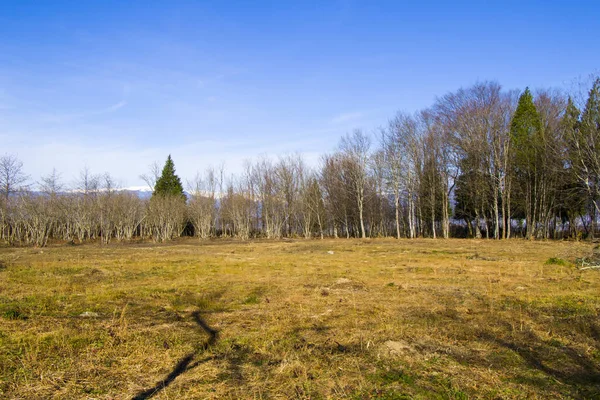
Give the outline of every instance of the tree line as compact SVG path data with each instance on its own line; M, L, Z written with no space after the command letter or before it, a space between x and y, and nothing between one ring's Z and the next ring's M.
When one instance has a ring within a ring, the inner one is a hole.
M586 99L579 101L557 90L505 91L497 82L482 82L439 97L430 108L414 113L400 112L372 135L356 130L343 136L334 152L323 155L319 167L309 167L300 155L283 156L276 160L265 158L246 163L243 173L226 178L223 168L211 169L189 181L186 195L170 155L161 171L156 163L144 178L154 190L151 199L142 199L130 192L119 190L109 175L95 175L84 168L73 188L65 188L56 171L40 179L35 192L28 187L22 164L13 154L0 157L0 242L44 246L51 239L75 242L99 240L103 242L130 240L136 237L165 241L184 235L193 235L203 239L212 237L265 238L300 237L401 237L550 238L595 237L600 210L600 82L599 78L594 81Z

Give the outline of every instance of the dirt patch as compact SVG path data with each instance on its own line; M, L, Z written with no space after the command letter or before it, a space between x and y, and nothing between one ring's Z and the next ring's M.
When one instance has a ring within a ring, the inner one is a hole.
M383 344L386 351L390 354L394 355L415 354L416 350L410 345L404 341L396 341L388 340Z
M331 285L330 290L348 290L353 291L362 290L366 290L366 286L363 283L351 280L343 277L338 279Z

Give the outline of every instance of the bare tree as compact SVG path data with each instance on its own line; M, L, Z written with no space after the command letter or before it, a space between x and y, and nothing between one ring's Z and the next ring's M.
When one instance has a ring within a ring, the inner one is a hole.
M508 155L510 144L509 127L513 106L510 96L502 92L500 85L494 82L483 82L466 89L462 89L444 96L437 101L434 109L442 124L445 143L451 144L441 157L445 166L452 166L448 181L448 195L452 189L450 182L458 178L459 173L463 174L461 182L468 186L472 197L478 199L471 202L475 216L475 228L479 237L479 217L491 216L493 221L494 237L500 239L500 225L506 226L508 222L500 223L500 215L506 216L507 203L510 187L507 183Z
M151 191L154 191L155 186L157 181L161 175L162 168L159 163L156 161L149 165L149 169L147 173L140 175L140 178L147 184Z
M300 223L298 213L301 187L303 182L305 166L302 158L298 155L294 155L280 158L275 168L275 172L278 184L277 191L281 194L283 202L284 220L284 228L286 236L290 236L296 232Z
M349 209L347 199L347 191L342 180L341 165L341 157L339 153L331 155L327 155L323 157L320 177L320 185L322 188L324 203L328 218L328 224L330 228L330 234L336 238L339 236L338 226L343 226L345 231L346 237L349 237L348 220Z
M76 191L70 195L71 210L70 213L73 223L75 235L80 242L82 242L87 239L94 239L99 233L99 227L100 213L97 204L97 198L99 194L99 188L100 176L92 174L88 167L84 167L80 172L78 180L74 184Z
M138 230L145 217L145 203L136 195L126 191L120 191L113 194L112 200L114 220L114 236L119 241L132 239Z
M158 242L162 242L176 238L181 236L185 227L186 219L186 208L185 201L179 196L162 196L153 196L148 203L144 222L153 239Z
M107 173L102 176L102 189L96 199L99 212L99 224L102 243L108 244L114 235L114 233L116 222L115 198L116 194L116 186L112 177Z
M587 101L581 115L571 100L568 105L563 128L567 139L569 160L572 172L587 195L588 201L593 205L594 211L593 215L600 214L600 78L597 78L589 92Z
M370 154L371 139L360 130L356 130L352 133L341 138L339 149L344 156L342 160L344 178L349 185L347 189L351 191L355 199L359 218L361 237L366 239L366 233L364 221L365 195L365 190L368 180L368 166Z
M302 207L304 234L305 238L311 237L312 231L312 227L315 223L320 237L322 240L324 238L325 206L322 191L317 178L316 174L310 174L304 182L302 193Z
M6 154L0 158L0 194L8 201L9 196L19 190L29 178L23 171L23 163L15 156L11 154Z
M269 159L264 159L258 161L251 167L250 180L254 192L260 205L258 212L257 219L260 220L260 226L267 238L278 238L282 235L285 222L285 201L283 192L279 189L283 186L279 182L280 176L276 173L276 169Z
M248 180L249 177L246 173L246 179L238 180L236 183L230 181L226 195L223 199L223 212L224 228L233 236L245 240L249 239L253 229L253 219L257 214L256 200Z
M385 163L385 175L388 192L392 195L394 202L396 237L401 238L402 202L407 206L408 236L412 238L416 236L415 206L416 182L417 174L415 169L419 159L418 133L417 121L410 115L399 112L393 119L389 121L388 126L382 133L382 146Z
M53 222L50 207L47 196L36 196L26 192L21 192L18 197L17 205L15 214L16 218L15 223L22 226L16 228L21 231L19 239L26 243L41 247L45 246L50 236Z
M536 219L540 224L541 229L538 230L538 237L549 238L557 226L555 218L561 198L566 196L561 189L564 185L565 171L564 162L567 158L566 151L566 145L561 127L561 121L567 105L567 100L561 91L544 89L536 92L535 105L541 120L543 134L540 146L542 161L540 167L541 176ZM554 226L550 225L554 219Z
M209 168L202 177L198 172L194 181L188 184L191 195L188 207L188 212L190 220L194 227L194 232L197 237L201 239L205 239L209 237L214 230L214 225L217 211L216 196L219 183L217 174L213 168Z
M64 185L61 181L61 174L54 167L52 172L47 175L42 177L39 183L40 188L42 192L51 195L55 196L64 190Z
M0 203L0 239L11 241L11 237L14 232L14 225L11 229L11 204L15 202L9 198L18 191L24 188L24 184L29 178L23 171L23 163L15 156L11 154L6 154L0 158L0 194L1 198Z

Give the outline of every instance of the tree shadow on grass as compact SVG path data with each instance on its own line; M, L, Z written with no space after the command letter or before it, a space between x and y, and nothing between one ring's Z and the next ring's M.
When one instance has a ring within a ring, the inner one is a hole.
M600 393L600 366L590 357L569 346L556 347L551 345L534 334L530 333L527 343L514 340L508 340L488 335L485 339L499 346L510 350L517 354L529 367L535 369L556 380L575 389L580 394Z
M214 358L215 357L207 357L192 363L192 362L199 352L206 350L211 346L215 344L218 338L218 331L212 328L204 321L200 315L200 312L197 311L192 313L192 317L197 324L209 337L197 350L187 355L180 360L169 374L164 379L160 381L153 387L143 391L134 396L132 400L145 400L151 398L170 385L177 377L185 372L194 368L197 366Z
M510 324L499 322L497 326L503 325L507 327L504 331L487 329L477 334L477 340L492 344L495 348L508 350L519 358L527 368L515 376L514 380L539 389L547 388L549 380L559 383L558 389L566 395L574 396L578 398L596 398L600 392L600 364L593 354L586 354L583 347L571 344L567 345L557 340L543 338L532 331L518 333L509 331ZM482 357L473 351L462 355L454 354L450 355L463 364L477 365L490 367L490 360L498 368L503 369L505 360L500 352L496 361ZM579 328L573 327L574 332L576 329L585 330L586 337L592 340L592 346L600 351L599 332L598 324L591 318L584 320L585 328ZM539 372L544 375L533 375L526 370Z

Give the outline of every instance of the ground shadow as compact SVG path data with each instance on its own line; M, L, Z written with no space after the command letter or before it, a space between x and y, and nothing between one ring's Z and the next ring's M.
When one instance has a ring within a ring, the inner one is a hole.
M532 331L517 334L506 328L504 332L497 330L487 329L478 333L476 340L489 343L500 349L505 349L517 355L527 368L516 374L513 379L517 382L525 383L532 386L540 388L548 385L548 381L541 377L545 375L552 381L557 382L561 385L562 391L578 398L596 398L600 392L600 365L593 355L587 354L575 345L567 345L552 339L544 339ZM475 352L466 352L466 354L454 354L449 355L464 364L469 365L491 366L491 361L495 364L492 368L504 368L501 356L494 361L480 355ZM598 326L593 322L589 321L587 328L589 338L593 339L593 344L596 349L600 349L598 338ZM543 375L536 376L526 372L527 369L541 372ZM510 324L500 321L496 326L510 326Z
M574 387L579 391L596 390L600 389L600 367L589 357L568 346L562 346L558 348L547 344L536 335L530 334L532 337L528 343L521 343L491 336L486 337L488 340L519 355L524 362L532 368L536 369L553 378L567 385ZM550 366L552 360L561 360L561 368L558 368Z
M209 338L193 352L187 355L180 360L169 374L164 379L160 381L152 388L142 391L132 398L135 400L143 400L151 398L167 387L181 374L203 363L213 359L213 357L207 357L192 363L192 362L199 352L206 350L211 346L215 344L218 338L218 331L210 327L201 317L200 312L197 311L192 314L192 318L203 331L209 335Z

